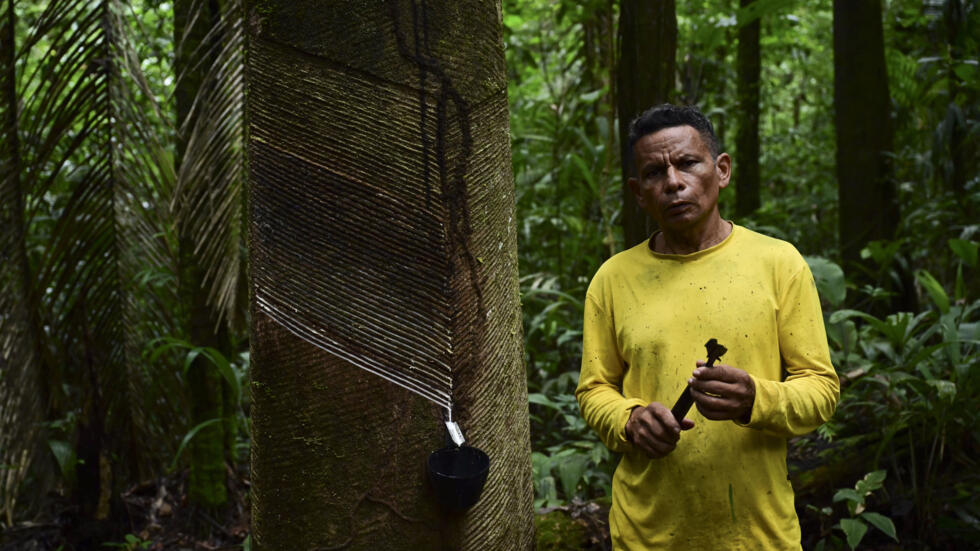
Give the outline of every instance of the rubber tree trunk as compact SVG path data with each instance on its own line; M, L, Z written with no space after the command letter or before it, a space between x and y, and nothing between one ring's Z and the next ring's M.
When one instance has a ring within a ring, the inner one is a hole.
M219 23L220 7L218 0L175 0L174 8L175 71L178 77L175 92L177 112L177 128L176 167L178 174L189 143L189 136L202 109L196 102L203 96L202 87L215 61L216 42L221 38L210 32ZM230 335L218 312L210 303L205 278L205 268L194 251L200 238L193 234L197 227L187 217L177 216L179 289L180 302L185 311L183 320L187 333L187 339L192 345L212 347L227 357L231 355ZM188 496L192 503L209 508L217 508L227 503L227 492L225 459L228 452L227 423L211 423L197 433L189 447L190 465ZM191 428L214 419L225 419L235 405L225 403L225 384L216 367L203 354L199 354L189 367L187 381L191 411ZM202 192L210 187L206 181L183 182L179 187L178 209L210 203Z
M528 410L518 293L514 199L499 4L493 0L334 2L327 8L312 0L252 0L247 2L246 116L248 121L250 276L252 319L252 536L256 549L531 549L534 543ZM380 344L398 351L400 369L410 373L426 353L444 354L451 366L455 414L470 444L487 452L492 463L480 502L461 514L450 514L439 507L427 482L425 464L430 452L445 445L444 408L364 370L357 358L371 356ZM400 337L406 330L448 322L452 346L444 349ZM258 299L292 293L310 298L275 316ZM368 339L363 321L336 314L348 308L387 328ZM311 334L344 346L327 348ZM404 309L379 307L387 301L404 303Z
M759 135L760 99L759 95L761 66L760 39L760 17L739 27L738 34L737 64L738 82L738 120L736 140L736 162L734 162L736 199L736 216L745 216L751 214L760 207L760 169L759 164L760 150ZM743 8L751 4L756 0L740 0L740 4Z
M619 28L619 59L617 71L617 97L621 151L622 188L623 200L622 220L624 232L624 246L628 248L648 238L652 231L652 222L636 201L626 181L635 173L633 154L628 142L628 131L631 120L648 108L669 101L674 93L676 64L677 28L676 9L674 0L645 1L641 0L622 0L620 5Z
M892 128L890 122L890 100L884 53L881 0L834 0L834 99L837 148L836 156L839 193L839 234L841 254L845 271L853 281L869 283L860 269L860 252L870 240L891 239L898 219L898 209L889 155L892 150Z

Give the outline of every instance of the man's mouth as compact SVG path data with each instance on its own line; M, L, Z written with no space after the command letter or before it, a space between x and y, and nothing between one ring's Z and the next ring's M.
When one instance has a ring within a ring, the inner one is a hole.
M683 201L679 201L669 204L665 210L664 208L665 213L669 213L670 214L680 212L691 206L690 202Z

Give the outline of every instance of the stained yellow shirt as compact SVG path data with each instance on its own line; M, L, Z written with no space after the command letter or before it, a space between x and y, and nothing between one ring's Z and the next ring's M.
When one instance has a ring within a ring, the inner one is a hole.
M612 257L599 268L586 295L581 374L576 394L585 420L612 451L624 453L613 477L610 528L615 550L800 550L800 530L786 464L786 438L813 430L832 416L839 396L839 382L830 358L817 291L808 265L792 245L735 225L730 235L716 246L688 255L655 254L645 242ZM664 458L651 459L625 440L625 425L632 408L656 401L670 408L683 391L698 359L706 359L705 343L711 337L729 349L719 362L748 371L755 384L756 396L749 424L707 420L693 407L687 417L696 422L693 429L683 432L675 450Z

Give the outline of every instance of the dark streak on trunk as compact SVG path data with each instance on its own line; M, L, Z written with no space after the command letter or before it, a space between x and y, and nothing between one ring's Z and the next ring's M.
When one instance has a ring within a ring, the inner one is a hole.
M632 151L628 144L629 122L647 108L670 101L674 93L676 65L677 20L674 0L651 2L636 0L623 0L620 7L619 28L619 60L617 70L617 99L619 119L623 205L622 216L624 232L624 246L628 248L648 238L652 230L652 222L636 201L626 181L635 173Z

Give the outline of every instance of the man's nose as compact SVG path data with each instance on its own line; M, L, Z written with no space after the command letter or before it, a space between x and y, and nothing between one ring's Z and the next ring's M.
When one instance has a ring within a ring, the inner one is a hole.
M666 187L665 185L667 191L674 192L682 188L684 185L678 170L672 165L668 165L666 169Z

